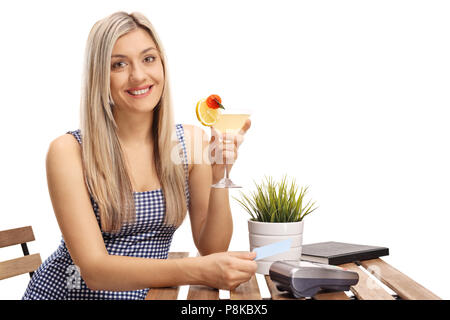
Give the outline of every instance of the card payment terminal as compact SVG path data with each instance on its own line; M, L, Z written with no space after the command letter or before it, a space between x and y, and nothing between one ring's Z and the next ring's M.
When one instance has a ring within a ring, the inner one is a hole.
M296 298L305 297L313 297L319 290L342 291L348 291L352 285L358 284L359 278L358 273L346 270L340 267L303 261L276 261L270 266L269 275L271 279L275 284L278 290L291 292Z

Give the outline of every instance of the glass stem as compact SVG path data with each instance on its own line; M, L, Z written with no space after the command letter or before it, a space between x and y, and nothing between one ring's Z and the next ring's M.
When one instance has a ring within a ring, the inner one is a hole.
M227 165L225 163L225 175L226 179L229 179L229 173L227 169Z

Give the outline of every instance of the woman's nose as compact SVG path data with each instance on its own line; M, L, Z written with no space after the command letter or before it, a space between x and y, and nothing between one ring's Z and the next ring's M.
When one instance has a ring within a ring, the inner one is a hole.
M134 82L142 82L145 78L146 76L142 66L136 65L134 67L133 65L130 75L130 80Z

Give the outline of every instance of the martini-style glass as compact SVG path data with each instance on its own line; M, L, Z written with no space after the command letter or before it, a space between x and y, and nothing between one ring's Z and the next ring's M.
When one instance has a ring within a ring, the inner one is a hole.
M229 134L238 134L238 133L244 125L246 121L250 116L251 113L250 110L244 109L238 109L230 110L224 109L226 110L222 110L221 114L216 123L214 123L213 127L219 134L219 142L222 143L222 133ZM241 188L241 186L235 184L229 177L228 167L226 158L225 161L225 176L217 183L212 185L213 188Z

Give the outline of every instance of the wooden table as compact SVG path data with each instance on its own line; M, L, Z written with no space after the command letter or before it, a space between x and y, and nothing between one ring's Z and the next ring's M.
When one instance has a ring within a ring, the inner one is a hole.
M366 300L440 300L440 298L431 292L381 259L376 259L341 265L341 267L359 273L359 281L357 285L351 287L351 294L343 292L320 292L311 299L320 300L348 300L353 299ZM235 290L229 292L230 300L261 300L262 298L256 277L254 275L251 280L238 286ZM188 300L219 300L219 290L205 286L195 285L190 285L187 297ZM146 298L148 300L178 300L179 287L171 287L169 288L154 288L150 290ZM265 299L278 300L302 300L296 299L288 293L279 291L271 280L269 276L264 276L271 297ZM183 258L189 255L187 252L170 252L168 258ZM393 292L389 292L368 274L370 273Z

